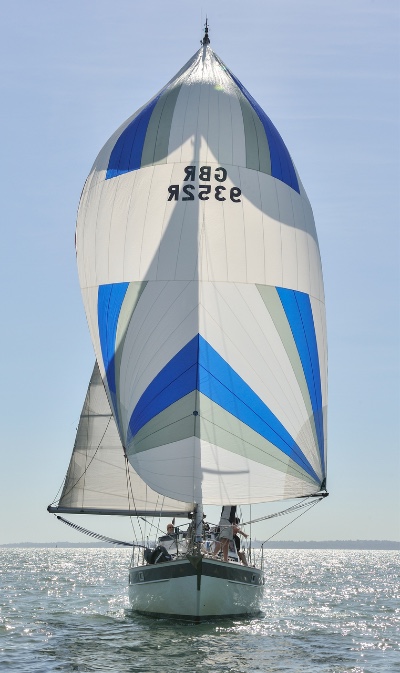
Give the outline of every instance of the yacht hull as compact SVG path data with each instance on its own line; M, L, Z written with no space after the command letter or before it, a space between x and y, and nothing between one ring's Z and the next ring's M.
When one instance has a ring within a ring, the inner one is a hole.
M189 558L155 565L131 567L129 575L129 595L132 609L146 615L185 619L196 621L219 617L236 616L247 616L259 613L263 591L264 577L260 569L193 556Z

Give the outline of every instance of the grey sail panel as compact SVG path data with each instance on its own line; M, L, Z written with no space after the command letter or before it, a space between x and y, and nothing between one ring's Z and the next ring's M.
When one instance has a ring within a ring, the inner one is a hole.
M105 390L98 366L96 361L82 410L74 446L62 493L58 503L49 507L49 511L61 513L89 513L96 514L178 516L193 510L193 503L185 503L161 495L150 488L139 476L125 458L124 452L116 425Z

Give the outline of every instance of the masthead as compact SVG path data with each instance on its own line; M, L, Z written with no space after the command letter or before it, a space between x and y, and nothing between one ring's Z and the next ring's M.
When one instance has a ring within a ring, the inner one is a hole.
M211 43L208 35L208 20L206 17L205 28L205 32L203 40L201 42L202 45L205 46Z

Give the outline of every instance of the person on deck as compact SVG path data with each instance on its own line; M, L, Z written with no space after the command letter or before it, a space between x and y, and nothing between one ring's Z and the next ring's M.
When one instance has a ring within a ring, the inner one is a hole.
M173 535L175 531L174 526L172 523L168 523L170 524L167 524L167 534L169 535Z
M241 545L241 542L239 536L238 537L240 519L237 516L235 519L234 531L234 535L233 537L235 544L238 557L241 561L243 565L248 566L248 563L246 558L245 551L240 549ZM246 537L248 536L242 532L243 533L240 533Z
M241 534L247 539L248 535L242 531L236 523L236 510L237 506L223 506L219 524L220 531L219 536L219 541L216 546L214 553L214 557L222 549L223 559L226 563L228 560L229 543L234 539L234 535Z

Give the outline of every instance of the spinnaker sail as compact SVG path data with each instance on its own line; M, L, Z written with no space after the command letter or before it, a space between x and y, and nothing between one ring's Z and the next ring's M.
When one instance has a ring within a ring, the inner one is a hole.
M323 283L319 249L311 206L285 144L266 113L206 43L182 70L152 99L122 125L101 150L85 184L78 213L76 241L79 276L86 313L100 373L96 371L94 385L104 382L113 423L103 429L111 450L104 450L105 475L122 470L107 459L119 443L133 470L151 491L177 502L215 504L255 503L311 495L326 485L327 350ZM104 486L106 506L124 509L133 507L113 486ZM88 456L76 449L68 480L73 483ZM83 495L66 484L61 501L79 507ZM96 503L95 486L88 488L91 465L86 471L84 506ZM82 435L88 434L82 417Z

